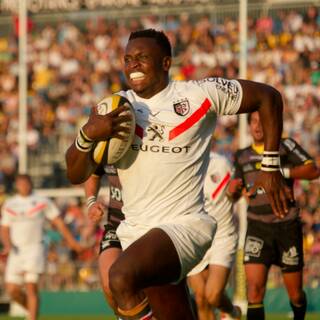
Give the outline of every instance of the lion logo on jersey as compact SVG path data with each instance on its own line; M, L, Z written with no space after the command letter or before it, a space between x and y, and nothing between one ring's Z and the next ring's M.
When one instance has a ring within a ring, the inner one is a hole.
M189 102L187 98L183 98L185 99L179 100L173 103L173 105L175 113L181 116L184 116L188 114L190 110L190 107Z
M150 141L154 141L156 138L160 141L164 140L163 139L164 131L164 127L163 125L151 124L147 129L148 137Z

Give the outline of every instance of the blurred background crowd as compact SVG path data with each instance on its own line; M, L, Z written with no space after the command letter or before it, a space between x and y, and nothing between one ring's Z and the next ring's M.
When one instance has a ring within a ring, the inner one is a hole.
M71 22L37 25L30 14L28 25L28 128L27 132L28 152L28 170L32 177L36 188L51 188L70 187L65 177L64 152L73 139L80 125L90 112L90 108L105 96L127 87L121 70L123 51L130 32L142 28L153 28L165 30L173 46L174 61L171 73L172 79L197 79L209 76L218 76L237 79L239 71L239 30L237 18L229 17L213 21L209 15L195 18L191 15L183 14L161 17L151 16L135 19L113 21L100 18L79 23ZM285 102L284 123L284 135L295 138L320 164L320 10L314 6L300 10L279 10L271 15L262 15L248 20L248 79L267 83L276 87L282 93ZM96 250L89 250L78 257L68 250L58 234L48 227L46 239L48 248L47 271L41 286L50 290L94 289L100 287L96 269L96 256L102 229L94 228L87 220L85 206L81 197L55 199L66 222L79 240L92 245ZM13 179L17 171L18 151L17 144L18 120L18 38L17 18L13 18L10 34L0 37L0 204L13 192ZM304 223L305 255L306 264L305 284L312 287L320 286L320 275L317 269L320 261L320 185L319 180L313 182L297 181L295 188L296 195L301 207L301 216ZM214 136L216 151L225 154L232 160L233 154L238 147L238 117L222 117ZM282 283L276 271L270 277L269 286L278 286ZM1 272L4 264L0 263Z

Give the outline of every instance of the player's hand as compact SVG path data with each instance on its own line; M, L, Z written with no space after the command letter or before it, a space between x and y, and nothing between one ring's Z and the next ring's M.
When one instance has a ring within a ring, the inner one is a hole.
M97 107L92 108L89 118L86 124L82 127L83 131L87 137L94 141L99 141L114 137L121 139L123 139L127 136L123 134L130 132L130 128L125 124L132 119L129 111L129 107L124 104L113 111L104 115L98 114Z
M292 190L285 184L285 181L280 171L267 172L261 170L253 186L246 195L249 197L251 197L256 194L258 188L261 188L267 195L269 199L272 209L274 213L277 217L282 218L286 216L289 210L288 203L294 201Z
M98 224L101 220L105 212L105 207L101 202L97 201L89 207L88 212L88 216L91 221L96 224Z
M240 194L243 188L243 182L241 178L236 178L231 180L228 186L228 193L231 195L236 194Z
M71 246L70 246L72 250L76 252L78 254L80 254L84 252L87 248L88 247L84 246L78 242L76 240L74 243L73 242Z

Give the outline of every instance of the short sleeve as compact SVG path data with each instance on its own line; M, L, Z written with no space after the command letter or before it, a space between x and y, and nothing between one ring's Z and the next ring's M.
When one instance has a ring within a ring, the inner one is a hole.
M222 78L210 77L212 78L207 78L197 81L198 85L200 86L212 103L212 108L214 112L220 115L229 115L236 114L240 107L242 99L242 88L240 82L236 80L230 80Z
M104 167L103 163L102 165L101 163L96 169L93 174L94 175L100 177L101 177L106 173Z
M281 141L284 147L287 151L288 158L287 161L288 161L290 165L295 166L303 165L314 162L313 158L293 139L291 138L287 138Z

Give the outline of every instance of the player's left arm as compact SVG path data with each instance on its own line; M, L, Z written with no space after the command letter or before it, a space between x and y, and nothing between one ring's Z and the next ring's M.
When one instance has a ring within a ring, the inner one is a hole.
M278 151L279 148L283 125L283 101L280 92L273 87L266 84L256 82L247 80L237 80L240 82L242 89L242 98L239 110L238 110L237 114L244 113L251 113L257 111L259 112L260 120L262 125L264 136L264 151Z
M271 206L276 216L282 218L288 213L289 203L294 200L293 193L291 189L286 186L285 181L280 171L280 162L279 149L283 125L283 101L280 92L274 88L268 85L246 80L239 80L242 88L242 98L240 107L237 113L250 113L255 111L259 112L260 119L264 136L264 151L260 173L252 189L248 191L248 196L255 193L258 188L263 188L268 196Z
M84 247L79 244L65 224L61 217L59 216L51 220L51 222L57 229L61 234L66 241L69 247L73 250L79 253L81 253L84 249Z
M288 163L284 164L281 168L282 173L285 178L298 179L310 180L317 179L320 175L320 168L316 164L313 158L309 155L307 151L302 148L293 138L287 138L283 140L282 146L287 150L288 159Z
M97 201L97 196L99 192L101 181L101 177L103 174L98 170L96 170L95 173L90 176L84 184L85 194L86 194L87 204L88 216L91 221L96 224L100 222L105 212L105 208L104 204L100 201Z
M320 174L320 168L316 166L314 162L310 162L312 163L307 163L302 165L290 168L288 168L289 170L289 177L293 179L298 179L311 180L319 178Z
M231 114L250 113L258 110L264 135L264 151L260 173L254 185L247 195L254 194L258 188L262 188L268 196L270 204L275 215L282 218L288 213L289 202L293 201L293 195L292 190L286 186L285 181L280 171L280 162L279 149L283 123L283 104L282 97L279 91L269 85L247 80L230 80L218 78L214 78L210 81L206 80L200 86L209 93L213 107L218 114Z

